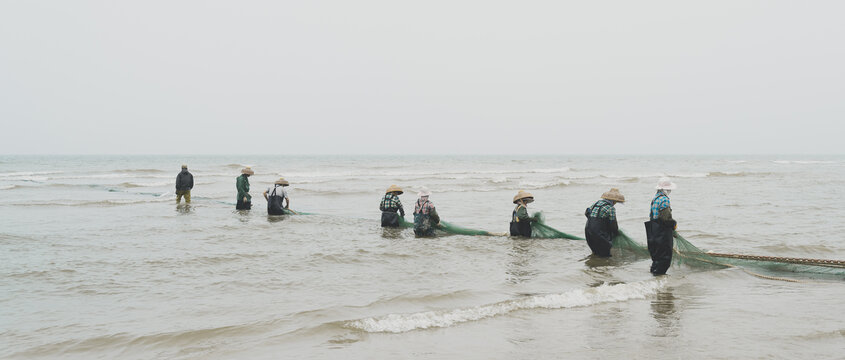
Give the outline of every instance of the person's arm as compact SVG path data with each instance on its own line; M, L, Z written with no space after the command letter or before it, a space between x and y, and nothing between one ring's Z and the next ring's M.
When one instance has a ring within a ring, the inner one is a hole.
M534 220L529 216L529 215L526 207L522 206L521 205L517 211L517 218L521 221L528 221L530 222Z
M189 180L188 190L191 190L193 188L194 184L194 182L192 174L188 173L187 175Z
M285 200L285 204L284 208L287 209L289 209L290 205L290 200L287 194L288 193L285 193L284 200Z
M263 192L263 195L266 201L269 201L268 194L269 189Z
M434 206L433 205L429 213L429 214L431 218L434 222L434 224L439 225L440 221L440 218Z
M398 199L397 198L398 207L400 215L403 217L405 216L405 212L402 204L400 200Z
M671 207L667 206L666 208L659 210L658 215L658 219L662 221L673 221Z
M386 207L385 206L385 200L384 198L380 201L380 205L379 207L380 211L387 211Z
M182 173L179 173L176 178L175 186L177 191L179 190L180 179L182 175Z

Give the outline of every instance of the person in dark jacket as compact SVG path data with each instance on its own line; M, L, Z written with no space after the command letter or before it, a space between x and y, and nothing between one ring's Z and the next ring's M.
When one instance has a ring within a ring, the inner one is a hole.
M249 167L245 167L247 168L242 169L242 175L237 178L236 183L237 193L238 191L236 209L241 210L251 210L251 195L249 195L249 184L248 177L254 174L254 171Z
M676 222L672 218L670 201L668 196L677 186L668 178L665 177L660 179L656 187L657 191L651 203L650 220L645 223L647 238L647 244L652 260L650 271L653 275L661 275L665 274L671 264L673 249L673 234L676 227Z
M587 221L585 227L585 235L586 241L593 254L602 257L610 257L613 238L618 234L618 224L614 205L617 203L624 203L625 199L618 189L614 188L604 193L599 200L590 207L586 209L585 214Z
M404 219L405 213L402 204L399 198L399 195L403 194L403 190L396 185L391 185L386 191L385 195L382 199L379 207L382 212L381 221L382 227L400 227L400 215L397 215L397 211Z
M429 237L434 236L435 228L440 224L440 219L435 207L429 199L431 192L426 188L422 188L418 194L419 198L415 204L414 217L414 232L417 237Z
M184 196L186 204L191 203L191 194L190 192L194 184L192 174L188 170L186 165L182 165L181 172L177 175L175 184L177 199L177 204L181 203L182 196L183 198Z
M510 236L516 236L531 237L532 233L531 223L536 221L536 218L529 216L527 209L527 204L534 201L533 195L525 191L520 190L517 195L514 196L513 201L516 206L512 213L512 220L510 223Z

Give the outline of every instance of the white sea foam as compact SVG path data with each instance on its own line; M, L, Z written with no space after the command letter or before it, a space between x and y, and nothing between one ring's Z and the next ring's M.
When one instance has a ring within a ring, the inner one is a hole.
M41 172L18 172L4 173L0 173L0 178L17 177L29 177L39 175L46 175L59 174L64 172L58 171L43 171Z
M810 160L776 160L772 162L778 164L800 164L804 165L811 164L831 164L835 163L834 161L830 161Z
M13 189L17 186L13 185L0 185L0 190L8 190Z
M345 322L345 327L363 330L369 332L381 332L398 333L421 329L448 327L456 324L498 316L521 310L540 309L561 309L588 306L605 303L625 301L635 299L642 299L654 294L664 286L666 279L662 278L627 284L605 285L593 288L578 289L559 294L541 295L533 296L473 307L439 311L430 311L407 314L390 314L385 316L368 318Z

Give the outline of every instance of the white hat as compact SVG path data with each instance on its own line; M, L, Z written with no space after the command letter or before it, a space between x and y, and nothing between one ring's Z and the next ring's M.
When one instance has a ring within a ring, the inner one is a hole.
M659 181L657 187L656 185L656 189L661 190L673 190L677 188L677 185L671 181L668 177L661 177Z
M422 187L418 193L418 197L429 196L431 195L431 191L426 187Z

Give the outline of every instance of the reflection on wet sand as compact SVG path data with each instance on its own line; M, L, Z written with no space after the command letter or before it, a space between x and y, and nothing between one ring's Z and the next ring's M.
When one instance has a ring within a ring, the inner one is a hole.
M535 240L525 239L515 239L508 254L511 259L507 266L506 275L508 284L519 284L530 280L536 277L538 272L532 265L532 261L537 256L534 249Z

